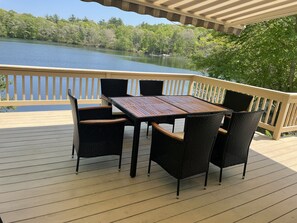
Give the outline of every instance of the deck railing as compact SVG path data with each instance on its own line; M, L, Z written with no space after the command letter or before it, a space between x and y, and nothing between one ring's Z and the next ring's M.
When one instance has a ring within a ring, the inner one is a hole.
M225 81L207 77L189 74L156 73L117 71L109 71L82 69L54 68L22 66L0 65L0 75L3 75L6 82L6 90L1 93L3 98L0 102L0 106L50 105L64 104L68 104L67 93L67 89L72 89L73 94L79 99L79 103L84 104L96 104L101 103L101 93L100 78L115 78L128 79L128 93L132 95L139 95L139 79L164 80L164 94L169 95L193 95L199 98L213 102L219 103L223 101L225 90L228 89L252 95L254 99L250 106L249 110L256 110L261 109L265 111L259 126L265 129L272 131L274 139L279 139L282 133L286 132L297 131L297 93L288 93Z

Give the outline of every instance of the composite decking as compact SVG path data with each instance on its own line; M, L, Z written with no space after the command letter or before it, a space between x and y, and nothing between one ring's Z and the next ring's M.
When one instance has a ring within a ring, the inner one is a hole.
M111 156L81 160L79 175L75 174L76 160L71 158L72 124L70 111L51 111L46 112L0 113L0 216L4 222L36 222L40 223L51 222L128 222L160 222L164 223L185 222L236 222L245 223L256 222L293 223L297 221L297 137L287 137L276 141L259 134L255 135L250 153L246 179L241 180L242 166L231 167L224 170L222 185L218 185L219 169L211 164L207 190L203 190L203 175L190 178L181 181L181 188L180 199L175 199L176 181L157 165L153 164L150 178L146 175L150 142L150 138L145 137L146 125L142 126L137 174L136 178L130 178L129 174L133 127L125 127L124 148L122 171L117 171L118 158ZM177 131L182 129L183 121L178 119Z

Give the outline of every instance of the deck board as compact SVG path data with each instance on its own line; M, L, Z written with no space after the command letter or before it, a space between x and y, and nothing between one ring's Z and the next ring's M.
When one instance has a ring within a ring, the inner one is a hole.
M203 222L207 223L220 222L296 222L297 216L297 137L286 137L276 141L257 133L252 143L247 170L246 179L241 180L242 166L231 167L224 170L222 185L218 185L219 172L217 167L210 165L209 181L207 189L203 190L204 175L200 175L182 180L181 187L180 199L175 199L176 181L157 165L153 163L150 177L146 176L150 144L150 137L146 138L146 124L142 126L141 131L137 173L136 178L130 178L129 173L133 131L132 127L125 127L124 148L121 172L117 172L118 156L108 156L81 160L79 175L75 174L76 159L71 159L72 129L71 111L52 111L43 112L0 113L0 215L4 222L120 222L171 222ZM181 131L183 127L183 120L177 120L176 131Z

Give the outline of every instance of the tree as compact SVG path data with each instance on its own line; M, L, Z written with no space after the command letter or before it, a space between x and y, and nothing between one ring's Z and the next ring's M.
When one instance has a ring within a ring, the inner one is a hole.
M200 48L192 57L193 63L197 69L201 69L208 73L210 76L239 82L282 91L297 91L297 72L296 68L297 62L297 16L282 18L248 26L239 37L231 36L210 32L199 38L200 42L197 42L197 47Z
M45 18L50 21L56 23L58 23L60 19L58 15L56 14L52 15L54 16L45 15L47 16Z
M109 25L116 27L124 25L123 21L119 18L117 18L113 17L109 19L107 23Z

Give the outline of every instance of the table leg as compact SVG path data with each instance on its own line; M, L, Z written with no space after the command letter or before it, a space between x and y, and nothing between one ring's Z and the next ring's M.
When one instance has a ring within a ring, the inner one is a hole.
M130 175L131 177L135 177L136 176L137 162L138 156L139 142L140 130L141 122L137 121L135 121L134 126L133 142L132 151L131 163L130 170Z

